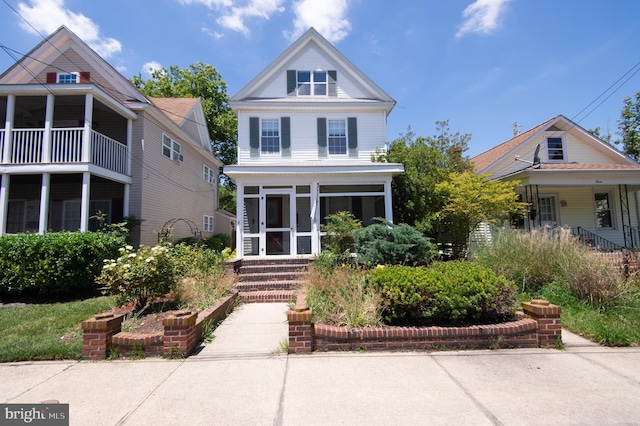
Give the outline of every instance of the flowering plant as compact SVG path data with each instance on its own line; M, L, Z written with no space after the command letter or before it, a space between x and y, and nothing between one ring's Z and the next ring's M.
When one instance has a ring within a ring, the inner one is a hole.
M156 297L161 297L174 290L177 284L177 278L169 247L165 245L158 245L153 247L142 246L134 253L133 247L129 245L119 249L120 255L117 259L105 259L101 274L97 279L98 284L108 287L111 293L117 295L122 303L134 302L134 309L144 308Z

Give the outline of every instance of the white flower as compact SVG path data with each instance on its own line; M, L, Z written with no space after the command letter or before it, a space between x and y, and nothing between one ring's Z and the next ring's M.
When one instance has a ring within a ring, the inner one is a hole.
M127 256L130 258L135 258L137 255L134 253L132 253Z
M124 248L127 248L125 249L129 251L134 249L133 248L131 245L130 245L128 245Z
M122 267L123 269L127 269L131 267L131 265L129 264L123 264Z
M122 248L122 247L117 250L121 253L123 253L125 250L125 248Z
M148 257L146 260L147 263L151 262L155 259L152 257Z

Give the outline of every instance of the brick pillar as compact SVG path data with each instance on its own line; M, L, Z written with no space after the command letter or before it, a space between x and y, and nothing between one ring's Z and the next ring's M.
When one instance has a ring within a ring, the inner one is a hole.
M188 356L195 347L198 341L195 323L197 318L197 313L188 310L170 312L163 320L164 331L163 336L163 348L164 356L175 356L179 355Z
M106 359L112 336L120 332L124 314L115 315L112 313L102 313L82 322L83 337L82 358L85 359L95 360Z
M307 306L304 295L301 291L298 295L296 306L288 310L287 316L289 327L289 353L311 353L313 346L313 334L312 309Z
M550 347L555 345L558 340L561 340L561 321L560 319L561 307L551 304L545 300L537 300L535 299L530 302L523 302L522 306L524 313L536 320L538 324L538 347Z

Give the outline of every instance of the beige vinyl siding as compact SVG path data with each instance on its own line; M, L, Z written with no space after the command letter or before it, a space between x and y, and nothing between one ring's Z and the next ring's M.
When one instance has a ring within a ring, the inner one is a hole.
M250 163L254 164L262 162L269 163L276 161L295 161L318 160L317 131L317 117L324 117L328 119L346 119L350 117L357 117L358 141L358 157L340 156L331 156L322 159L328 161L371 162L371 154L375 152L377 148L384 149L386 141L386 131L384 117L384 112L355 112L351 111L303 112L252 112L243 110L238 114L239 165ZM249 135L249 117L270 118L279 118L283 116L289 116L291 125L291 158L281 159L280 155L262 155L258 158L250 158Z
M212 159L207 161L206 153L201 147L195 147L188 142L179 138L148 116L145 123L144 166L142 172L142 204L141 215L142 223L141 244L156 244L157 236L167 221L176 218L188 219L195 223L201 232L203 227L203 215L215 216L216 202L215 185L203 181L203 162L208 161L208 166L215 170L218 168ZM180 144L184 162L177 162L162 155L162 136L163 132ZM172 234L174 239L192 236L190 228L183 222L177 222Z
M315 46L311 46L275 74L272 80L251 95L252 97L263 98L282 98L287 97L286 89L287 87L287 81L286 70L289 69L305 71L311 71L319 69L324 71L331 70L337 70L337 94L338 99L368 99L372 97L372 94L367 92L358 82L354 80L342 69L336 66L334 62ZM310 99L314 97L304 97Z

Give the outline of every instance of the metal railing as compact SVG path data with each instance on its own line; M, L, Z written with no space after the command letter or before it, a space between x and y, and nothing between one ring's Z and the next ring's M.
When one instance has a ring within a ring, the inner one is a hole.
M45 154L44 139L45 129L13 129L10 149L8 158L4 159L5 130L0 131L0 162L8 164L71 163L83 163L84 133L84 128L56 128L51 130L50 137L49 154ZM128 174L128 148L123 144L91 129L90 133L89 156L88 161L93 164L121 174Z
M627 248L637 249L640 248L640 227L634 227L626 225L623 225L623 231L625 236L625 240L627 243Z
M623 249L624 247L618 244L603 238L596 234L581 227L571 228L572 235L577 236L579 240L597 250L602 251L614 251Z

